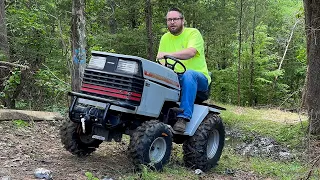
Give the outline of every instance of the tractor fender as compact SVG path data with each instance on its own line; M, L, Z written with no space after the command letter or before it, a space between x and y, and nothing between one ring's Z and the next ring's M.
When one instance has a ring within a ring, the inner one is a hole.
M213 112L219 114L220 114L220 112L219 110L215 108L202 105L195 104L194 107L193 114L191 120L186 125L186 129L184 133L184 135L193 136L199 126L204 119L207 115L209 112Z

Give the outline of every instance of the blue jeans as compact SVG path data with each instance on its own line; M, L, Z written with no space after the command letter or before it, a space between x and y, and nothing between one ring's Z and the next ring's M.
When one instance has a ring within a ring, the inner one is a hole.
M181 95L180 102L181 100L180 107L180 108L184 110L184 112L180 114L177 115L177 117L181 117L190 120L192 117L193 110L196 97L197 91L207 91L208 89L208 81L204 74L196 71L191 70L187 70L186 72L181 75L179 75L179 79L181 87Z

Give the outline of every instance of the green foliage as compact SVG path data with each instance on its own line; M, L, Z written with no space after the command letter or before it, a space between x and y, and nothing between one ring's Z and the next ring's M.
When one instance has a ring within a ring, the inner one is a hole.
M0 61L7 61L7 56L2 52L4 51L0 50Z
M39 86L37 87L41 87L44 89L48 91L48 93L53 93L51 94L47 94L48 96L51 95L56 95L60 93L66 93L69 89L69 85L67 84L56 76L54 75L59 73L56 71L52 71L44 69L41 69L36 73L35 78L35 85Z
M238 155L230 146L225 147L222 155L220 159L219 164L216 168L215 171L219 173L224 174L227 169L232 170L237 170L241 169L243 171L252 172L262 177L266 177L273 179L298 179L306 175L307 167L303 164L299 162L287 162L275 161L270 159L253 157L248 158L243 156ZM313 178L317 178L315 175Z
M20 120L14 120L12 121L15 127L19 128L23 128L29 126L29 123L23 120L19 119Z
M30 105L32 102L24 100L19 100L21 101L17 101L15 104L16 109L28 109L29 106L30 108Z
M300 163L296 162L282 163L284 162L276 162L271 160L267 160L258 158L253 158L251 163L251 167L260 174L264 176L272 177L276 177L280 179L288 179L286 180L294 179L298 179L304 176L306 171L307 171L307 168Z
M162 179L157 175L157 173L149 169L147 166L143 165L142 164L142 169L141 176L140 176L142 180L158 180Z
M48 54L51 48L52 39L49 38L51 29L52 28L51 23L53 19L49 15L46 11L48 11L48 3L41 2L38 4L33 4L30 6L25 6L23 1L18 1L20 2L8 7L7 13L9 26L8 27L9 32L7 33L12 37L10 40L10 48L14 53L13 55L16 61L23 61L28 60L28 63L32 63L32 64L38 60L39 56L44 56Z
M16 89L21 82L21 70L19 68L15 68L11 73L11 75L8 80L5 81L3 92L0 92L0 96L4 98L12 98L13 96L13 94Z
M100 179L96 177L90 172L86 172L85 175L87 178L87 180L98 180Z
M189 171L191 170L187 168L179 165L175 164L172 163L167 166L165 166L164 170L165 174L161 175L164 177L162 179L166 178L165 177L165 175L172 175L176 177L173 179L180 179L178 180L189 179L199 179L198 175L196 175L195 176L194 171ZM180 153L182 154L182 148L179 150L181 151ZM176 161L174 162L178 162L180 161ZM182 162L181 160L180 162Z
M271 104L289 107L294 107L300 104L301 91L305 77L306 67L306 60L305 35L303 23L298 24L295 31L281 69L277 70L293 25L298 19L302 22L303 14L303 3L297 0L267 1L249 0L244 4L242 21L242 27L239 27L239 1L205 1L162 0L160 1L152 1L152 29L154 43L153 48L156 55L161 36L167 31L166 27L165 16L168 9L173 6L178 7L183 10L186 21L186 26L198 28L202 34L205 41L205 52L209 69L213 74L212 98L223 103L237 103L238 67L239 28L242 29L240 76L241 105L250 106ZM23 0L8 4L6 10L11 57L14 61L31 67L35 76L29 78L17 102L29 100L34 101L28 104L28 108L39 109L46 107L50 108L52 104L66 104L67 97L63 96L70 88L70 62L71 58L70 47L70 23L72 2L64 0L58 1L34 1ZM114 1L97 0L86 2L87 57L90 58L90 51L95 50L147 57L147 40L145 17L145 1L114 0ZM254 10L255 2L258 8ZM0 60L4 56L0 54ZM255 35L253 40L253 30Z
M252 138L252 133L273 138L283 146L289 147L291 149L302 149L306 146L307 118L306 116L295 113L286 112L275 109L256 109L225 105L220 106L227 108L227 111L223 111L221 115L226 126L232 129L236 129L241 130L244 135L247 134L243 139L236 139L241 143ZM297 159L293 161L276 161L268 158L248 157L241 156L234 151L234 146L229 143L227 139L225 148L219 162L219 164L214 171L223 174L227 169L236 170L240 169L244 171L251 172L260 176L273 179L299 179L305 176L309 170L305 162ZM315 172L311 179L318 179L319 177Z
M138 180L136 179L143 180L159 180L171 178L173 179L182 180L186 179L195 180L199 179L198 175L195 175L191 170L184 167L176 164L174 163L169 163L169 164L165 166L162 172L158 172L150 170L147 166L142 166L142 168L141 172L123 177L123 179L128 180ZM181 154L182 153L182 149L180 148L179 150Z
M29 103L28 107L36 110L46 106L42 101L50 101L46 104L52 104L52 102L66 101L59 95L57 95L59 91L61 95L61 88L56 88L56 82L50 82L51 79L44 79L46 84L42 86L36 86L40 83L39 79L35 79L34 74L37 74L37 71L46 71L48 66L52 72L53 71L57 77L65 81L69 81L68 70L68 64L66 61L68 54L70 22L70 1L30 1L24 0L12 3L8 3L6 10L8 34L10 47L10 60L15 62L18 64L25 64L30 67L31 75L26 81L21 93L18 97L17 102L25 100L34 101L36 102ZM40 91L41 96L45 91L47 95L38 97ZM37 78L46 77L41 75L37 75Z
M234 139L239 143L252 139L252 133L256 133L256 135L265 136L274 138L277 142L281 142L281 145L293 149L300 147L305 144L306 140L304 139L307 126L307 117L303 115L299 115L295 113L285 112L275 109L253 109L221 104L222 107L226 107L228 111L222 111L222 119L227 127L233 129L233 128L242 130L243 138L245 139ZM234 151L235 145L231 144L227 135L227 140L218 165L209 172L205 174L209 177L213 177L217 173L221 175L226 175L226 171L242 171L251 173L260 176L256 178L287 179L298 179L305 176L309 170L307 165L304 161L300 161L298 158L292 161L280 161L267 158L253 157L243 156ZM172 152L171 161L176 163L169 163L164 169L163 173L153 174L151 178L161 178L165 179L169 177L175 179L200 179L193 172L181 166L177 165L183 162L181 145L174 144ZM319 179L317 172L310 178L315 179ZM300 121L301 117L302 125Z
M237 107L225 105L221 105L227 108L227 111L222 111L222 117L226 125L231 127L240 129L247 133L255 133L274 138L276 141L281 143L289 147L294 148L302 147L305 144L303 144L307 130L307 117L300 115L288 112L281 112L280 110L272 109L259 109L261 110L254 109ZM285 119L286 121L282 120ZM301 123L298 122L301 121Z
M296 18L295 14L301 10L302 4L295 1L264 1L256 1L259 8L254 12L254 5L253 1L248 1L244 7L244 12L242 32L241 67L240 78L241 76L241 105L252 105L281 104L285 98L303 86L303 77L297 76L300 72L305 73L305 63L296 64L298 59L294 56L296 50L301 53L301 58L300 62L306 59L303 55L303 49L292 48L287 52L286 57L281 69L277 70L282 56L286 41L288 38L293 25ZM208 39L209 43L218 43L213 50L207 48L209 63L209 67L213 68L215 84L212 97L218 101L229 103L237 103L237 98L238 58L238 51L239 45L237 41L238 36L231 36L237 34L239 29L235 28L239 22L230 20L226 21L228 18L232 19L236 18L235 10L233 2L222 4L216 2L215 6L220 8L221 12L217 7L214 12L222 14L221 17L227 16L222 19L222 25L215 28L217 30L221 30L221 34L214 34ZM302 26L298 26L293 34L295 35L290 43L294 48L297 44L301 44L305 48L304 42L305 38ZM295 102L299 101L299 95L291 97L290 102ZM219 17L214 18L214 23L219 22ZM223 41L225 34L226 34L228 41ZM286 103L290 107L294 106L294 103L290 104ZM223 10L230 8L228 13ZM255 23L253 24L253 16L255 16ZM254 43L252 32L254 29ZM210 42L211 38L215 42ZM214 58L214 63L210 61Z
M134 29L132 30L122 30L124 31L118 34L101 34L94 36L90 36L90 44L94 44L95 45L91 47L91 50L96 50L109 52L113 52L123 54L133 55L142 57L146 57L146 53L145 48L146 44L144 36L144 31L138 29ZM123 42L121 43L116 43L118 42Z

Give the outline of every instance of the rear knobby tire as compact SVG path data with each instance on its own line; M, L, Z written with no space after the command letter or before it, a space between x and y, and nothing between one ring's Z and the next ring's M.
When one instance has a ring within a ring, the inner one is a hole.
M60 128L60 135L61 141L64 146L64 148L73 154L78 156L79 157L87 156L97 149L102 142L102 141L91 138L91 133L89 134L83 134L82 129L80 124L69 121L65 121Z
M146 121L133 132L130 139L130 143L128 148L130 157L132 160L137 170L141 170L141 165L145 165L151 169L161 171L166 163L167 164L170 158L172 146L172 134L168 127L164 123L154 120L150 121Z
M211 168L217 165L217 161L218 162L222 153L222 150L224 146L225 135L225 131L224 126L221 119L218 115L213 113L209 113L200 125L193 136L188 139L183 145L184 157L184 162L187 167L194 169L200 169L203 171L207 171Z

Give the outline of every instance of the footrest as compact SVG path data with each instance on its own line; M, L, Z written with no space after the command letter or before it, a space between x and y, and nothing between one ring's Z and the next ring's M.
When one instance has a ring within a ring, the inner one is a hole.
M174 107L170 109L176 113L183 113L185 111L182 109L177 107Z

